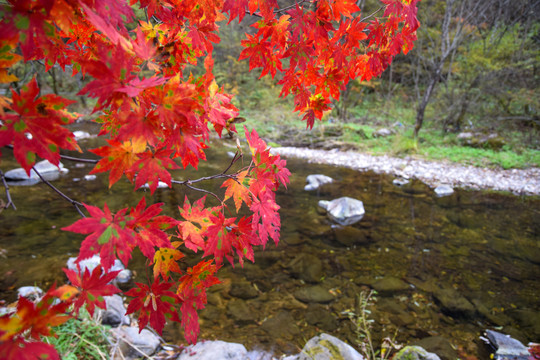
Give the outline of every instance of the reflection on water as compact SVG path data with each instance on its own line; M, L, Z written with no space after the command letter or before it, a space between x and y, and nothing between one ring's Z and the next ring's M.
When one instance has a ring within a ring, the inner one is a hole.
M278 193L282 219L282 240L277 248L270 243L265 252L257 252L255 264L246 264L244 268L225 266L220 273L223 283L210 292L208 308L201 313L201 338L241 342L250 348L274 349L277 353L298 351L308 339L320 332L327 332L354 344L357 338L344 311L354 309L356 296L362 289L377 288L379 293L372 317L376 320L374 338L396 335L397 342L410 342L427 338L454 345L448 351L462 354L478 354L477 336L486 328L496 328L525 342L540 340L540 306L539 277L540 273L539 224L540 201L538 197L523 198L505 194L459 190L450 197L436 198L426 185L415 181L401 188L392 185L392 177L288 160L289 168L293 174L289 188ZM13 300L16 287L35 284L44 288L55 281L65 281L61 269L68 257L75 254L83 237L59 230L79 219L76 210L42 184L30 187L11 187L11 194L19 210L4 210L0 216L0 249L6 250L6 258L0 262L0 298ZM73 199L100 206L105 202L114 210L136 204L141 191L134 195L130 184L122 180L109 190L106 174L99 174L94 182L83 179L92 166L76 167L74 163L63 162L70 172L54 183ZM317 201L349 196L363 201L367 213L361 222L345 228L334 228L317 207ZM199 195L179 188L174 190L157 190L147 201L164 202L167 213L175 218L186 194L194 201ZM306 176L312 173L323 173L339 181L314 192L303 191ZM136 254L130 268L138 272L140 281L147 276L142 257ZM174 341L182 341L178 326L168 326L166 337ZM176 179L199 177L200 173L177 171ZM201 168L204 174L218 173L223 169L214 165ZM226 164L225 156L212 155L212 164ZM211 183L205 188L219 192L220 183ZM3 160L1 169L6 170L15 164Z

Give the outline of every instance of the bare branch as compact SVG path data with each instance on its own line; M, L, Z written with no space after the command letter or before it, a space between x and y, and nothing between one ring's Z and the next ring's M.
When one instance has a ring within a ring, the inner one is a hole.
M7 209L10 205L12 206L14 210L17 210L15 205L12 200L9 190L9 187L5 179L3 172L0 169L0 176L1 178L6 191L6 193L7 203L3 207Z
M183 184L190 189L201 192L211 195L215 198L222 204L223 204L223 201L214 193L210 191L204 189L198 188L193 186L188 183Z
M100 161L97 159L95 159L79 158L66 155L60 155L61 158L67 160L76 162L91 163L96 163Z
M48 181L39 173L35 167L31 168L33 169L43 182L47 185L63 198L69 202L75 207L77 211L83 218L86 217L82 212L79 207L84 205L83 204L72 199L63 193Z

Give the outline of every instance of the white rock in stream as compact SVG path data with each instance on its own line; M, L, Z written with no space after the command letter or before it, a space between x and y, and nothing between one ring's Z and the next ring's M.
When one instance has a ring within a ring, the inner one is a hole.
M44 160L39 162L34 165L35 169L48 180L56 180L51 178L54 177L58 178L60 173L67 173L69 170L65 168L63 164L59 162L59 166L54 165L46 160ZM21 168L11 170L7 171L4 175L6 179L14 181L33 180L41 181L36 172L32 169L29 176L25 170Z
M304 188L304 190L309 191L318 189L321 186L328 183L333 183L334 179L328 176L321 174L313 174L307 176L306 181L308 183Z
M328 216L334 221L341 225L345 226L354 224L362 219L365 213L365 210L362 201L348 197L343 197L331 201L321 200L318 205L327 211Z
M435 194L439 197L442 197L452 195L454 192L453 188L451 186L447 185L438 185L434 190Z

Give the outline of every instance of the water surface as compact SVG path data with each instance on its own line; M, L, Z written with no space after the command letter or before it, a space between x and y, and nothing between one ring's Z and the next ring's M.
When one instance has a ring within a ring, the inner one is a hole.
M483 329L492 328L511 334L524 342L540 340L540 300L539 286L540 264L539 223L540 201L538 197L521 197L500 193L458 190L451 197L437 198L428 186L417 181L400 188L392 184L393 177L331 166L308 164L290 158L287 165L293 174L289 188L280 190L277 197L282 219L282 236L279 247L269 243L265 252L257 252L255 263L233 268L228 264L219 272L223 283L210 292L208 308L201 313L201 338L240 342L251 348L271 349L278 353L296 353L309 338L321 332L327 332L353 344L358 340L347 314L354 310L358 293L375 287L380 289L371 317L375 320L373 334L375 340L394 335L397 342L406 343L428 338L452 344L455 354L480 356L482 348L477 340ZM83 236L59 230L80 218L73 206L56 195L44 183L29 187L11 187L11 193L18 210L4 210L0 215L0 249L4 250L0 265L0 299L13 300L16 287L33 284L46 288L54 281L65 282L61 269L69 256L75 256ZM83 180L92 167L64 161L70 172L53 183L74 199L99 206L106 202L113 211L137 204L140 194L146 194L148 202L164 202L165 213L176 217L186 195L194 202L200 195L182 188L158 190L153 196L143 190L133 193L131 184L122 179L109 190L107 174L99 174L94 182ZM346 228L336 228L316 206L319 199L329 200L347 195L363 201L367 214L361 222ZM178 180L220 173L229 159L223 150L221 154L209 153L210 165L201 165L201 172L177 171L174 175ZM314 192L303 191L306 175L321 172L336 179L335 183ZM299 289L310 289L319 284L331 297L330 302L303 302L298 300ZM454 309L440 299L444 293L470 302L472 310ZM136 254L130 266L142 281L147 275L142 256ZM182 342L181 332L175 324L164 333L167 340ZM9 159L9 149L5 151L1 166L4 171L16 165ZM204 184L206 189L219 192L220 182ZM191 264L199 259L194 255L186 261ZM384 280L392 285L386 290Z

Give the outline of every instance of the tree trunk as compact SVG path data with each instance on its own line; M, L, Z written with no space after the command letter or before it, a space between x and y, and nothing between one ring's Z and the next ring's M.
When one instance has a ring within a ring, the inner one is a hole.
M440 65L432 75L429 83L427 88L417 109L416 121L414 131L414 139L418 138L418 133L422 127L424 118L425 110L433 92L436 84L439 80L442 69Z

